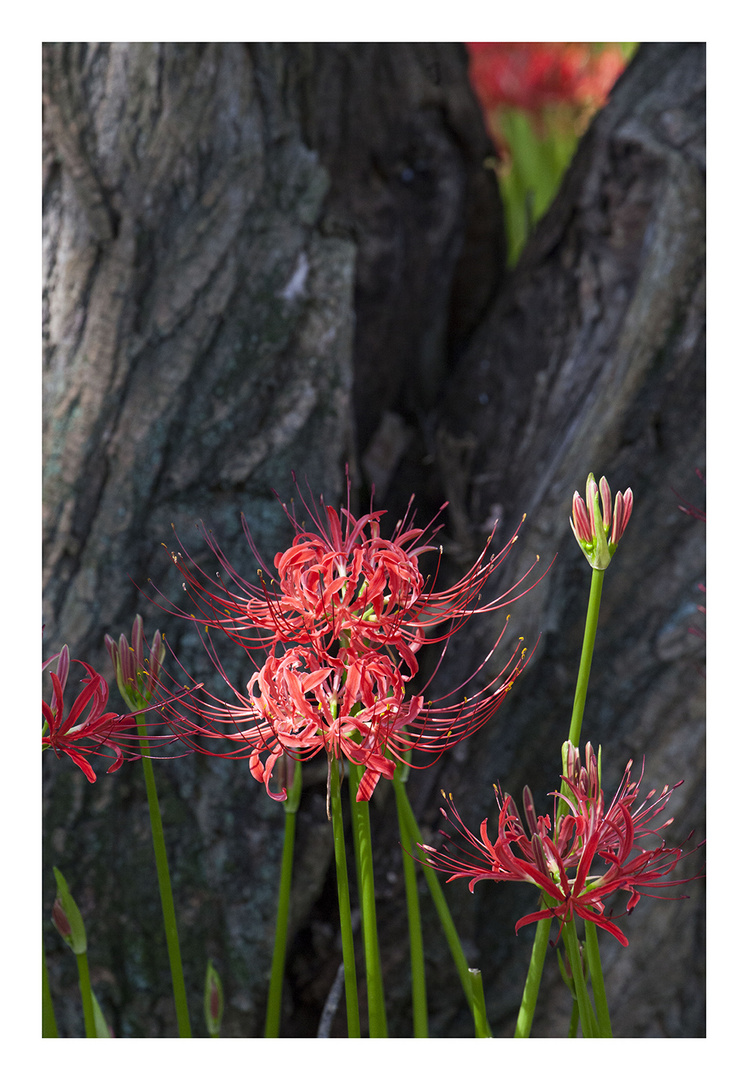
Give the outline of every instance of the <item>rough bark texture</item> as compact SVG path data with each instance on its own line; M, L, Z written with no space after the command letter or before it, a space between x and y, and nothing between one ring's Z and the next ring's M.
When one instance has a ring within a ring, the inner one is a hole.
M44 48L45 134L45 653L67 641L74 654L104 666L102 634L128 631L136 610L164 630L187 668L206 669L201 647L180 622L167 622L136 591L149 577L172 596L179 587L161 543L172 546L171 522L191 551L193 524L203 518L245 577L255 569L238 521L244 511L261 550L271 559L288 535L272 489L289 498L293 468L333 502L342 494L344 461L397 514L413 489L424 514L449 497L445 546L456 567L471 557L495 516L508 532L527 513L505 582L539 556L550 574L514 608L512 622L530 643L543 630L532 666L491 725L431 769L412 776L412 800L427 833L439 828L440 787L451 790L465 820L476 826L491 810L493 781L517 795L528 782L539 800L553 787L573 696L586 601L587 568L566 525L571 494L591 470L635 491L634 518L606 581L584 736L603 746L608 790L629 759L647 753L646 790L685 779L672 798L674 840L704 836L704 698L698 586L704 579L704 527L678 511L683 499L704 504L695 469L704 466L704 48L700 45L644 45L581 145L561 193L510 278L504 278L501 217L493 175L482 165L489 149L459 45L60 44ZM226 988L225 1036L256 1036L262 1031L283 816L241 765L187 756L158 769L196 1035L206 958L213 958ZM45 920L50 912L53 863L61 865L88 923L95 989L118 1036L170 1036L175 1030L142 781L137 765L89 786L81 773L45 755ZM704 893L695 881L689 901L643 901L625 926L631 945L602 941L616 1035L659 1037L704 1035ZM283 1034L312 1037L339 964L323 767L305 770ZM495 1035L510 1035L533 934L510 929L534 897L484 884L472 897L460 883L447 887L471 961L482 968ZM392 800L384 789L372 807L384 963L392 1035L409 1035L407 945ZM469 1036L472 1026L433 918L425 901L434 1036ZM53 989L64 1034L80 1035L73 960L47 935ZM496 635L497 621L485 618L460 639L439 676L445 689L474 668ZM565 1034L566 997L551 956L537 1036ZM241 682L240 659L228 656L226 667ZM345 1032L341 1008L332 1033Z

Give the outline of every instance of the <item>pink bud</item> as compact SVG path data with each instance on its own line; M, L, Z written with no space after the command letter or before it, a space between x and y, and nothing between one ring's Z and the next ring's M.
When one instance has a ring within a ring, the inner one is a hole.
M127 686L131 685L133 681L133 665L130 648L125 635L121 633L119 641L119 670L122 683Z
M624 532L631 516L633 504L633 492L629 487L623 496L619 491L616 496L613 518L613 526L611 534L610 542L614 544L618 543Z
M575 492L572 507L572 528L580 541L588 542L592 542L592 530L591 525L584 502L577 491Z
M136 673L143 669L144 647L144 626L142 617L139 613L135 618L133 625L131 642L134 655L134 665Z
M586 500L588 516L590 521L594 523L594 509L598 494L598 488L592 473L590 473L586 485Z
M523 790L523 805L528 826L531 834L537 832L538 824L537 815L535 810L534 803L529 787L525 786Z
M220 996L217 986L213 984L210 991L210 1003L209 1005L211 1018L216 1022L220 1019Z
M72 938L72 928L61 902L59 898L56 898L53 905L52 914L52 921L58 931L65 941L70 942Z

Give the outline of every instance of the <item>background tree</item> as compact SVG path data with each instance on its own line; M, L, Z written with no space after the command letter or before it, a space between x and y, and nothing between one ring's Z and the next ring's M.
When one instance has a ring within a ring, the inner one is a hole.
M514 794L527 781L540 799L552 781L571 707L586 599L586 566L566 525L571 495L590 469L635 492L634 518L606 582L586 724L588 738L604 745L604 774L612 778L646 750L648 786L686 780L670 801L679 836L704 834L704 695L697 587L705 579L703 527L678 510L679 501L704 502L695 468L704 466L705 49L701 44L644 44L584 139L560 193L510 277L505 273L501 211L494 175L483 164L491 150L458 44L62 44L44 46L44 436L45 654L67 642L73 654L104 666L103 634L127 632L138 609L150 634L158 624L187 668L205 677L205 654L183 623L166 619L137 592L149 578L173 597L180 585L161 544L172 546L171 524L205 566L193 524L203 518L235 565L249 577L255 566L241 534L241 511L268 560L287 540L287 522L271 491L289 499L293 469L333 503L341 497L346 461L365 505L371 481L393 525L412 490L424 517L449 497L445 545L456 569L483 544L488 520L499 516L504 537L528 513L506 582L539 555L554 569L513 611L517 634L542 637L532 666L493 724L411 782L415 809L426 829L439 827L440 788L452 791L465 819L476 825L490 810L494 780ZM261 1034L283 814L238 763L187 756L158 768L193 1017L198 1017L206 960L212 957L227 991L223 1035ZM62 865L89 926L94 987L117 1036L173 1035L174 1020L140 773L132 767L95 784L45 755L45 918L54 892L50 864ZM695 881L689 902L641 903L628 949L602 942L618 1036L704 1035L704 885ZM284 1035L313 1036L339 962L324 769L307 768L300 820ZM471 960L483 969L494 1034L511 1033L532 934L513 935L516 898L486 884L472 899L459 883L447 888ZM382 944L392 1035L408 1035L409 996L399 853L389 815L374 804L378 859ZM434 1036L468 1036L472 1026L433 921L426 920L427 949L441 989L432 1002ZM51 978L63 1033L79 1035L74 971L50 934ZM445 688L473 668L496 635L497 622L486 618L456 644L441 674ZM535 1024L538 1036L564 1032L565 989L548 963L549 1007Z

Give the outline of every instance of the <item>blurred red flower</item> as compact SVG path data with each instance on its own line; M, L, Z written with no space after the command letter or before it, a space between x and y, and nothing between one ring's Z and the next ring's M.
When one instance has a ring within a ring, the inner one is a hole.
M565 103L580 107L597 109L604 105L611 88L626 66L626 61L615 43L593 50L591 43L567 42L514 42L492 43L466 43L470 60L469 70L472 83L484 109L488 111L500 106L517 108L537 113L547 107Z

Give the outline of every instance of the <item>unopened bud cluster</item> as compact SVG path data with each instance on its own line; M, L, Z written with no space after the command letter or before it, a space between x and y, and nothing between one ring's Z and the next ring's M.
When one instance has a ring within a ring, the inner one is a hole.
M142 616L137 615L133 625L131 645L122 633L117 644L109 635L105 635L105 641L114 669L119 690L123 698L131 709L136 710L144 708L152 699L157 687L166 651L166 647L160 632L156 630L148 659L144 655L145 636Z
M593 569L606 570L629 521L633 505L633 492L629 487L624 494L618 491L613 502L608 482L603 475L598 486L591 472L586 483L586 503L576 491L572 503L571 526L578 543Z

